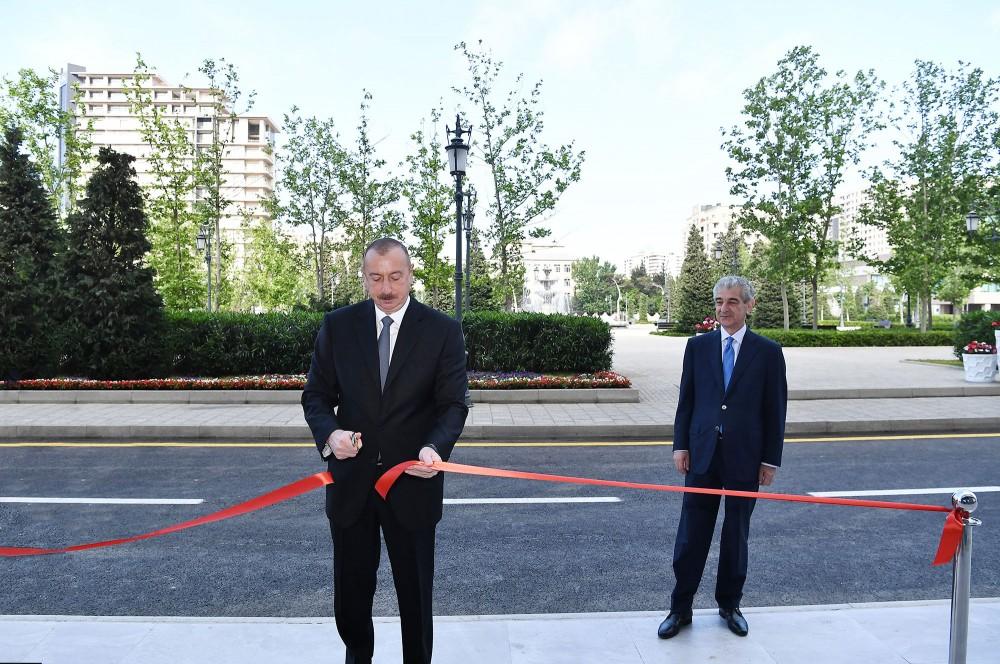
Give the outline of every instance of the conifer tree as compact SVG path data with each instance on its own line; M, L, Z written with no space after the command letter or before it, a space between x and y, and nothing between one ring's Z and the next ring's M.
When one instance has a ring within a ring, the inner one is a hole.
M711 266L704 250L702 234L693 224L689 233L685 256L677 285L677 298L676 313L679 330L694 332L694 325L703 321L706 316L714 316L712 289L714 285Z
M56 259L62 244L62 234L39 173L27 154L22 152L22 135L20 129L8 127L0 144L0 379L11 380L52 375L57 368L58 360L56 329L52 322L56 289Z
M153 287L154 271L144 262L151 245L146 236L148 228L141 191L135 180L134 157L103 147L98 154L97 167L86 187L86 196L77 211L68 217L68 246L65 256L62 312L73 341L68 364L74 372L101 379L150 377L162 371L164 321L162 299Z

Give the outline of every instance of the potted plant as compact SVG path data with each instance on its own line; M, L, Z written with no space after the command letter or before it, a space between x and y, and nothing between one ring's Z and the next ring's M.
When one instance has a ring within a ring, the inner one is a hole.
M983 342L973 340L963 348L962 358L966 382L992 382L997 369L997 356L996 346Z
M718 328L719 324L712 316L707 317L700 323L695 323L695 334L698 335L714 331Z

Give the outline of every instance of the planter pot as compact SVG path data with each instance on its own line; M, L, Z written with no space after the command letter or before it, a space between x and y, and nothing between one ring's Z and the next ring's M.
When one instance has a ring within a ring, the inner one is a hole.
M997 369L997 355L992 353L988 354L985 353L981 354L962 354L966 382L992 382Z

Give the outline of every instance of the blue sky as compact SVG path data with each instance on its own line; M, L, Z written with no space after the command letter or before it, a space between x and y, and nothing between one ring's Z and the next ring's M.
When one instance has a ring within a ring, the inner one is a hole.
M96 70L131 71L136 50L168 80L179 82L206 57L223 57L240 67L244 88L257 90L255 110L279 121L293 103L309 114L334 118L346 140L354 135L362 87L372 91L371 128L388 163L399 163L409 147L409 135L442 99L447 118L460 104L450 88L465 81L462 57L451 48L459 41L483 40L506 65L509 74L523 71L528 81L542 79L547 142L553 145L572 140L588 153L581 181L570 189L547 225L572 251L616 261L643 249L679 249L683 220L696 204L728 200L719 129L738 122L742 90L773 70L781 55L796 44L813 45L827 70L872 68L892 86L906 77L916 57L951 65L961 58L1000 76L1000 4L993 2L723 2L519 0L504 2L258 2L82 2L0 0L0 75L10 75L19 67L59 68L69 61ZM476 183L486 172L472 163L471 180Z

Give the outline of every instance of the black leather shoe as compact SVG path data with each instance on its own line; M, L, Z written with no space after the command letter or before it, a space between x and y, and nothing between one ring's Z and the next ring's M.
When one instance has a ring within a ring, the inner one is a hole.
M662 639L668 639L677 635L684 626L692 624L692 613L677 613L671 612L660 624L658 630L658 637Z
M729 629L735 634L742 637L747 636L749 630L747 621L742 614L739 608L733 609L725 609L719 608L719 614L725 621Z

